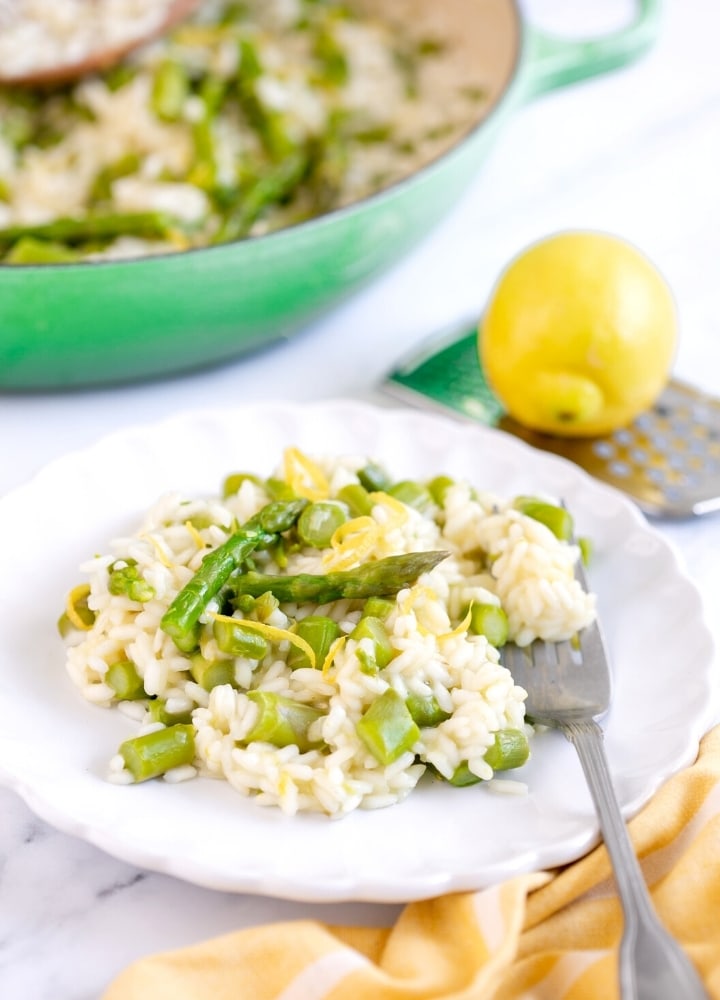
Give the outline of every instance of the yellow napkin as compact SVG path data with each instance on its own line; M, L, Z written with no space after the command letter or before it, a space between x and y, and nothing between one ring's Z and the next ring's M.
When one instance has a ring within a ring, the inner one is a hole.
M384 929L333 927L314 921L294 921L242 930L185 949L140 960L118 976L102 1000L371 1000L612 1000L617 997L616 956L622 922L605 849L601 846L579 861L558 871L519 876L496 887L408 904L393 927ZM631 834L657 909L667 927L682 943L701 974L712 997L720 999L720 725L704 737L696 764L670 779L630 825Z

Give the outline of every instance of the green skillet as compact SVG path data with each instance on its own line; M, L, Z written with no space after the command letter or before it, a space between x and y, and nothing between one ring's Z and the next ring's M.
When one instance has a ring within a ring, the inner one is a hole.
M629 63L650 46L658 30L659 0L638 0L635 20L621 31L590 41L565 41L540 32L524 22L513 0L393 0L393 15L426 19L430 27L439 13L457 36L459 65L482 66L488 74L490 97L483 119L447 153L390 188L353 205L287 229L250 240L172 255L128 261L17 267L0 265L0 389L65 388L142 379L220 363L294 334L402 256L445 215L475 176L498 131L514 110L538 94ZM363 0L377 14L387 0Z

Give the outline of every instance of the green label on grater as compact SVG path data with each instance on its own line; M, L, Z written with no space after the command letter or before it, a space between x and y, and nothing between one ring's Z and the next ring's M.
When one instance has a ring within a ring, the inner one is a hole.
M646 513L653 516L685 517L720 511L720 400L674 379L670 381L654 406L628 426L601 438L561 438L535 432L509 417L487 383L478 357L476 323L470 322L431 339L390 373L383 386L387 392L419 407L437 409L509 432L535 447L566 458L631 496Z
M494 427L503 415L504 410L487 383L478 358L476 326L468 324L444 337L434 338L388 376L387 389L400 395L417 393L439 407L450 410Z

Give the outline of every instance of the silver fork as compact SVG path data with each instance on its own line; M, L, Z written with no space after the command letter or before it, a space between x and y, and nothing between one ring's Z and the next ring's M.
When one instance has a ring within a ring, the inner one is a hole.
M594 623L580 633L579 640L554 643L537 640L528 647L518 647L510 642L503 649L503 661L513 675L515 682L527 691L526 713L539 723L560 729L576 749L595 805L603 837L611 860L624 917L624 925L619 954L619 982L622 1000L707 1000L708 996L694 967L682 949L661 924L654 910L615 795L603 744L603 731L595 720L607 711L610 699L610 676L605 646L599 625ZM579 566L576 573L580 583L587 589L583 571Z

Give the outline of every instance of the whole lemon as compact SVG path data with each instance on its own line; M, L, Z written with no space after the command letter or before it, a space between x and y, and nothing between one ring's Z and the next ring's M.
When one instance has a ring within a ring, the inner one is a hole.
M479 356L490 386L513 418L534 430L562 436L596 436L625 426L654 403L668 379L678 339L675 304L667 283L646 257L630 244L614 236L596 232L564 232L549 237L525 249L500 275L479 328Z

